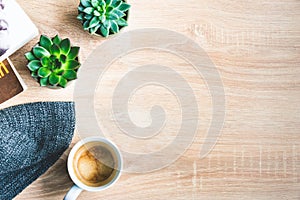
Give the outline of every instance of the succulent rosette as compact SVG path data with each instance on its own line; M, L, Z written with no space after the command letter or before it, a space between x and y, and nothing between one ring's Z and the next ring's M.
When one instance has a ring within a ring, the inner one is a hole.
M111 34L114 34L119 32L122 27L128 26L127 20L127 16L130 5L125 2L126 1L120 0L81 0L78 9L79 14L78 14L77 18L82 22L84 30L88 30L92 34L97 34L102 36L107 37Z
M37 45L33 47L31 51L26 53L25 56L28 61L27 67L31 72L31 76L35 78L39 82L41 86L52 86L61 87L65 88L68 82L72 80L77 79L77 71L81 65L78 60L78 56L80 48L76 46L71 46L71 41L67 38L62 40L58 35L52 38L42 35Z

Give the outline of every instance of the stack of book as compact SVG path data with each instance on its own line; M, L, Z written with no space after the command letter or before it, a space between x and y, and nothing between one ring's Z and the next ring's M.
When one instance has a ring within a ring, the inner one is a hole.
M38 30L31 20L17 3L15 0L0 0L0 104L12 98L26 90L26 86L19 75L9 57L11 55L16 51L23 46L28 42L38 35Z

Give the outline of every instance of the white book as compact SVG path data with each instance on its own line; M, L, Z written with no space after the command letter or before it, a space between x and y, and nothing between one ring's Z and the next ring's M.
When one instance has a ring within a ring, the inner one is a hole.
M39 34L37 27L33 23L28 16L19 5L15 0L0 0L0 62L7 58L12 54L31 40Z

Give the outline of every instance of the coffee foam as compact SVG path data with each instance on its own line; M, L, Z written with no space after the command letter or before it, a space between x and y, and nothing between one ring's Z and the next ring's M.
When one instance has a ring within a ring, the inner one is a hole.
M116 160L113 155L109 150L109 147L100 142L91 142L86 144L79 148L74 157L73 166L75 170L75 173L78 179L85 184L92 187L98 187L106 184L113 179L114 175L116 174L116 170L114 168L116 164L115 161Z

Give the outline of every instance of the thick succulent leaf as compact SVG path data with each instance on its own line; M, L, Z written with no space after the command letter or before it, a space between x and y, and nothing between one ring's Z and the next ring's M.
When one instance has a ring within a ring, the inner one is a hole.
M99 23L98 25L90 29L90 32L91 34L95 34L97 31L101 26Z
M83 10L86 8L81 5L78 6L78 11L83 12Z
M41 62L37 60L32 60L34 61L29 62L27 66L28 67L30 71L35 71L42 67L42 66Z
M35 60L36 58L33 54L32 52L27 52L25 55L26 59L29 61Z
M63 75L63 77L67 79L68 80L72 80L77 79L77 75L76 71L72 70L66 70Z
M118 33L119 32L119 28L117 23L115 21L111 21L111 29L114 33Z
M63 54L61 54L59 60L60 61L63 63L65 63L67 60L67 56Z
M113 0L107 0L105 1L107 6L110 6L112 4Z
M112 12L114 8L115 7L109 6L106 8L106 12L107 14Z
M77 17L77 19L82 20L84 19L84 13L80 13Z
M44 47L49 53L51 45L53 44L50 38L44 35L41 35L40 40L40 44L43 48Z
M62 53L66 55L68 54L71 48L71 43L69 39L67 38L63 40L62 40L60 44L60 48Z
M92 28L96 26L100 23L98 17L94 16L96 17L93 17L89 24L89 28Z
M53 73L49 76L49 83L52 85L56 86L60 81L60 76L57 75Z
M71 60L67 61L64 65L64 69L71 70L78 69L80 67L80 63L75 60Z
M119 26L128 26L128 25L127 21L123 18L120 18L117 22Z
M80 0L80 2L84 7L88 7L91 6L90 0Z
M43 57L41 60L41 62L42 66L46 67L50 65L50 58L46 57Z
M57 45L59 45L61 41L61 39L57 34L52 40L53 43Z
M51 46L50 52L51 50L51 54L52 54L58 57L60 54L60 49L58 45L54 44Z
M49 83L48 78L41 78L40 81L40 85L44 87L45 86L49 85Z
M42 78L46 78L46 77L50 76L51 72L52 71L47 68L47 67L43 67L39 69L38 72L38 76Z
M63 77L61 77L59 83L60 86L64 88L66 87L68 82L67 79L66 79Z
M132 7L130 5L126 3L122 3L118 8L122 11L124 12L128 10L130 9L128 8Z
M119 17L117 18L121 18L125 16L125 13L117 9L114 9L113 12L115 14Z
M45 57L49 57L51 54L43 47L37 46L33 48L33 52L35 56L35 57L40 58Z
M114 7L117 8L121 5L123 1L119 0L116 0L113 4Z
M85 21L83 25L83 29L86 30L88 30L89 26L89 21Z
M32 73L31 71L31 76L34 78L38 78L37 71L33 71Z
M100 28L100 30L101 32L104 37L108 37L109 33L109 29L102 25Z
M108 20L104 21L103 25L108 29L106 30L109 30L111 26L111 20Z
M93 18L93 15L87 14L84 16L85 19L90 20Z
M77 57L79 53L80 47L78 47L74 46L76 47L71 47L71 49L67 57L68 60L72 60L76 58Z
M106 16L104 15L100 16L99 18L102 24L103 23L106 21Z
M101 14L99 11L95 10L94 9L93 15L98 17L102 15Z
M91 14L89 15L93 14L94 8L92 7L88 7L84 9L83 12L87 14Z
M54 55L51 55L49 58L49 60L53 62L54 61L58 58Z
M104 0L100 0L100 5L104 7L106 7L106 1Z
M106 17L110 20L115 20L119 19L119 16L113 12L109 14L110 15Z
M99 5L99 1L97 0L91 0L91 3L94 8L98 7Z

